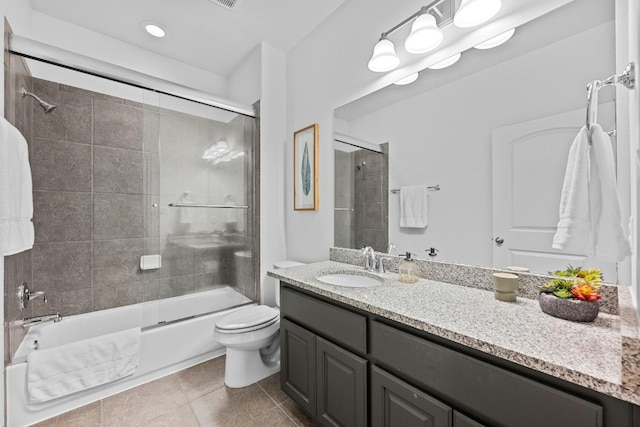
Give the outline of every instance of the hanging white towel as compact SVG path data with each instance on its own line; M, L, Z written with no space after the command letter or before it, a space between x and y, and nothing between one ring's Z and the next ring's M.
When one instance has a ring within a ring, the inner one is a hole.
M567 165L564 178L559 209L559 220L553 240L552 247L565 252L592 255L593 251L592 224L590 210L589 177L589 145L586 126L582 126L570 147Z
M428 190L426 185L417 185L415 186L403 186L400 190L400 227L409 228L426 228L428 224L427 208L428 204Z
M592 143L591 148L590 189L592 218L594 234L595 250L595 257L601 261L619 262L631 254L631 247L627 233L624 229L619 198L616 183L615 164L612 145L609 137L597 123L591 126Z
M179 218L179 224L189 225L194 222L194 215L193 208L181 207L178 212ZM184 204L194 204L195 200L194 196L190 192L186 191L182 193L179 199L179 203Z
M28 156L28 147L25 139L20 132L5 119L0 116L0 256L12 255L32 248L34 241L34 229L31 220L33 216L32 179Z
M114 381L120 378L133 374L138 366L141 334L140 327L88 339L48 349L31 351L27 358L27 389L30 401L34 403L47 401L79 391Z

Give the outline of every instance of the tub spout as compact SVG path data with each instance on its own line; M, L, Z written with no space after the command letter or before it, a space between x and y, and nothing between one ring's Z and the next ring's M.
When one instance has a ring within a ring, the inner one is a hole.
M52 321L57 323L62 320L62 316L57 312L55 313L49 314L41 316L37 316L25 318L22 325L24 329L34 325Z

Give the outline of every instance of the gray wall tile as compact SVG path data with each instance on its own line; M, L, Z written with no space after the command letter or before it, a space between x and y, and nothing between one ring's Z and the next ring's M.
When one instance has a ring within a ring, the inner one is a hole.
M99 99L93 99L94 111L94 144L98 145L142 151L143 145L143 110L141 109Z
M99 288L116 285L129 284L142 281L142 271L139 267L140 262L140 258L143 252L143 239L125 239L123 240L112 240L98 241L94 242L94 249L93 254L94 258L93 271L94 287Z
M93 310L101 310L129 305L139 303L143 301L143 291L141 285L140 287L135 284L118 284L118 285L96 288L94 289L93 298Z
M33 195L34 213L33 221L35 230L35 243L71 241L86 241L92 239L92 197L90 193L35 191Z
M94 192L118 193L131 194L142 194L143 186L143 156L141 152L105 147L95 146L93 153L93 186Z
M57 291L66 291L91 287L92 242L63 242L61 243L45 243L35 244L32 251L34 269L32 291L47 291L48 295Z
M94 233L93 235L95 240L109 240L114 239L143 237L143 195L129 195L102 193L96 193L94 196Z
M92 149L90 145L67 142L54 141L49 139L34 138L31 144L30 158L34 190L46 190L90 192L92 188Z
M45 115L38 105L34 105L33 136L46 138L54 140L67 141L83 143L92 143L92 111L91 98L82 92L68 90L68 87L56 83L38 79L34 79L33 92L47 102L58 105L57 109L51 113Z

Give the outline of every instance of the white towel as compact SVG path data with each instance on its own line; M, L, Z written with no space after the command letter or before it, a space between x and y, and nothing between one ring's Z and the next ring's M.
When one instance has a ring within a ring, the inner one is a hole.
M31 351L27 358L27 388L30 402L35 403L42 402L110 382L134 373L138 365L141 334L140 327L88 339L48 349Z
M592 224L590 210L589 179L589 145L586 126L582 126L570 147L566 171L564 178L559 209L559 220L553 240L552 248L571 253L589 255L593 255Z
M5 119L0 116L0 256L12 255L32 248L34 241L34 229L31 220L33 216L32 181L31 172L28 157L28 149L27 142L18 130Z
M181 224L188 225L193 224L194 220L194 215L193 208L181 207L178 212L179 218L179 223ZM179 198L179 203L186 204L194 204L195 202L194 196L190 192L185 191Z
M400 227L409 228L426 228L428 224L427 218L428 195L427 193L428 189L424 184L419 186L403 186L400 190Z
M620 262L631 254L631 246L626 232L622 223L622 217L620 203L617 191L615 165L612 145L609 137L598 124L593 124L591 131L592 139L591 154L590 189L595 248L595 257L601 261Z

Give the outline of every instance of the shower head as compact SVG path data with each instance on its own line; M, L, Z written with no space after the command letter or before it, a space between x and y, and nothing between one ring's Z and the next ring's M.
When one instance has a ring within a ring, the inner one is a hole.
M362 170L360 169L366 165L366 163L364 160L362 163L356 166L357 170Z
M40 98L34 94L27 91L23 88L21 88L21 94L23 98L28 95L29 96L33 97L40 105L43 109L45 113L49 113L53 111L57 108L57 105L48 103Z

